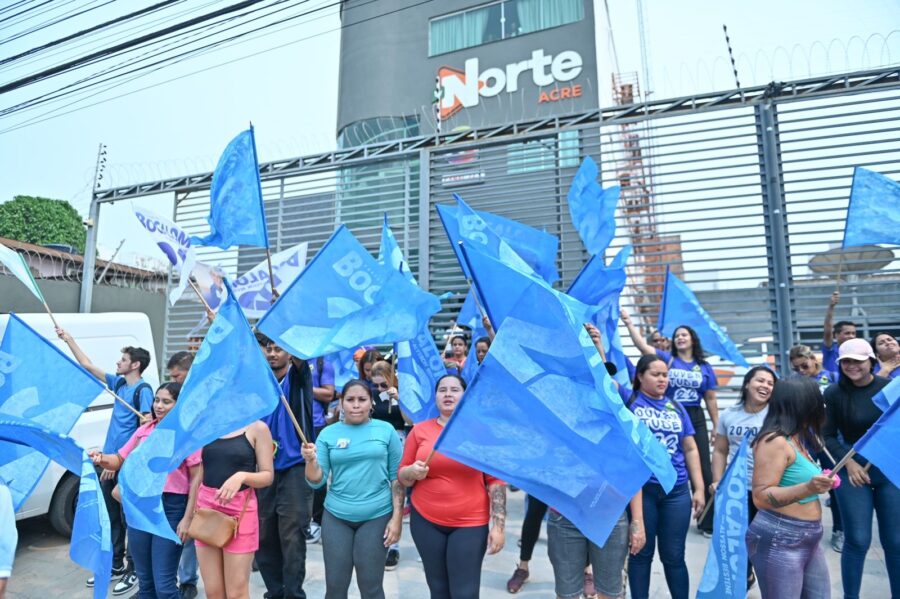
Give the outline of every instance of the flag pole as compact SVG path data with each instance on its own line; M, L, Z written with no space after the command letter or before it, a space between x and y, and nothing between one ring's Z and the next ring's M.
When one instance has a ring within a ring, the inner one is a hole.
M194 290L206 309L207 313L211 313L213 312L207 301L194 281L189 278L188 281L193 290Z
M706 504L706 505L699 515L696 517L696 521L701 522L705 517L714 504L715 498L714 494L710 496L710 500Z
M269 274L270 280L269 278L271 293L271 303L274 304L277 298L277 292L274 285L274 277L270 249L266 246L266 256Z
M839 258L839 263L836 278L836 291L839 292L840 288L841 277L843 262L843 250L842 248Z
M426 468L429 464L434 455L435 455L436 449L433 448L427 457L425 461Z
M304 445L309 443L298 422L284 394L282 394L280 399L288 414L298 435L299 438Z
M56 320L54 315L48 305L46 301L47 300L43 300L43 305L51 320L55 328L58 329L60 328L58 323Z
M844 457L837 463L828 477L833 479L841 468L843 468L850 459L857 453L855 449L851 448Z
M107 387L104 387L104 391L108 393L116 400L120 402L129 410L133 413L139 418L143 418L143 414L137 410L130 404Z

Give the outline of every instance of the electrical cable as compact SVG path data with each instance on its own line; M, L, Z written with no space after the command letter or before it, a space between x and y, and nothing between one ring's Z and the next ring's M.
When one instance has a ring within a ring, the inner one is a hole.
M112 4L116 0L108 0L102 4L80 10L77 8L58 16L56 19L34 26L27 30L10 37L0 40L0 45L5 44L38 32L82 15L107 5Z

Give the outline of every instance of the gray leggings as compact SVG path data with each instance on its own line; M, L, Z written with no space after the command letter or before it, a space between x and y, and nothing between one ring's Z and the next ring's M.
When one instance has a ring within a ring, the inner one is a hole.
M357 583L362 599L384 599L383 582L385 561L387 549L384 545L384 531L391 517L391 513L367 521L353 522L338 518L325 509L322 524L322 538L326 585L325 599L346 599L354 568L356 569Z
M823 532L821 521L804 521L767 510L760 510L754 518L746 534L748 555L756 573L762 599L830 599L830 580L826 561L819 545Z

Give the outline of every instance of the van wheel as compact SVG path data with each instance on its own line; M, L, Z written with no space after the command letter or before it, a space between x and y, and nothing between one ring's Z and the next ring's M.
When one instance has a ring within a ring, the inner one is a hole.
M53 495L48 513L48 517L51 525L58 533L66 537L70 537L72 533L74 518L80 483L80 479L71 474L66 474L57 487Z

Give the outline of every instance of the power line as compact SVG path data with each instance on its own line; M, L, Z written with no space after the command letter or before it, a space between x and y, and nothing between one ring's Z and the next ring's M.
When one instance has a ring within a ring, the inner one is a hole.
M25 31L0 41L0 44L8 43L27 36L66 21L77 17L112 3L116 0L108 0L102 4L78 11L78 8L61 15L54 20L35 26Z
M0 19L0 23L5 22L9 20L14 19L19 16L27 13L35 9L50 3L53 1L51 0L46 0L35 6L26 9L19 13Z
M7 84L0 86L0 94L15 90L35 82L40 81L67 71L94 60L128 49L171 33L176 32L223 15L228 14L259 3L265 0L246 0L163 29L93 53L68 62L25 77Z

